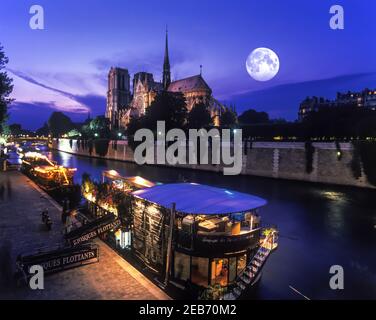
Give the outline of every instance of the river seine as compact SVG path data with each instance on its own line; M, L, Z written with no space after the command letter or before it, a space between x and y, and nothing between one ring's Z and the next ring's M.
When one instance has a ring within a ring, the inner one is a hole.
M179 181L183 177L190 182L194 182L226 188L256 195L266 199L269 203L259 211L264 224L275 225L280 230L279 246L266 263L261 280L249 298L258 299L329 299L376 299L376 191L372 190L351 188L246 176L225 176L216 173L151 166L139 166L135 164L82 157L55 151L50 154L52 158L62 165L78 168L74 182L79 183L84 172L99 180L103 170L113 169L125 176L140 175L147 179L166 183ZM332 290L329 285L330 277L329 268L334 265L341 265L344 270L344 290Z

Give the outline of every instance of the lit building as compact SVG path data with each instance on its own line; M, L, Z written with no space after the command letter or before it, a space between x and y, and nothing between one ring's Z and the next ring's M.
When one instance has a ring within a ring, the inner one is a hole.
M119 118L121 111L125 109L129 104L131 100L130 89L130 78L129 73L127 69L117 68L112 67L109 72L108 77L108 82L107 103L105 116L110 120L111 128L116 128L119 122Z
M321 97L308 97L301 102L298 113L298 119L303 120L308 114L312 112L316 112L320 109L326 107L340 107L353 106L371 108L372 110L376 110L376 89L372 90L368 89L364 89L363 91L357 92L352 92L342 93L338 92L335 100L331 100L325 99Z
M109 75L109 88L107 100L107 104L106 117L110 120L112 128L121 127L125 128L132 117L139 117L145 114L146 109L150 106L157 94L163 90L170 92L181 92L185 96L188 111L190 111L195 104L202 103L207 105L214 121L214 125L219 125L219 117L221 112L225 107L212 96L212 90L204 79L201 73L197 75L174 81L171 81L171 73L168 43L168 37L166 32L164 59L162 77L162 82L155 81L153 74L145 72L139 72L135 74L133 78L133 89L131 94L129 73L126 69L116 68L111 68Z
M316 112L321 108L330 106L331 102L329 100L322 98L324 97L318 97L314 96L312 97L308 97L304 100L301 103L299 108L298 117L299 120L303 120L309 113Z

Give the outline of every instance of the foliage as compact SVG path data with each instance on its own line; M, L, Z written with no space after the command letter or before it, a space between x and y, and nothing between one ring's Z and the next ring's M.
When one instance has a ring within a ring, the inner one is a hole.
M238 118L239 123L244 124L251 124L268 123L269 121L269 115L265 112L259 112L255 110L251 109L244 111Z
M148 128L152 130L156 130L157 121L165 121L166 127L166 131L175 128L183 128L185 124L187 116L187 110L185 98L182 93L175 93L173 92L161 91L155 98L151 105L146 109L146 113L143 120L141 120L144 126L142 127Z
M183 128L186 123L188 111L187 110L185 98L182 93L176 93L164 91L158 93L154 100L147 109L145 115L138 118L132 117L127 127L128 142L130 147L134 150L139 142L134 142L134 135L136 131L142 128L150 129L155 132L157 128L157 121L165 121L166 131L175 128Z
M231 128L235 126L237 123L237 116L235 112L229 109L227 109L221 114L220 119L220 123L221 127L227 128Z
M307 141L305 144L305 149L306 167L306 173L310 174L313 170L313 155L315 151L315 149L310 141Z
M49 128L47 123L44 123L44 124L41 128L37 129L36 134L39 136L48 136L49 134Z
M316 112L310 113L303 122L304 134L308 137L334 137L338 138L355 137L360 137L365 138L368 136L376 136L376 111L369 108L360 108L356 106L348 105L350 106L343 106L323 108Z
M122 225L129 226L132 224L132 197L121 191L117 192L112 191L113 193L112 199L117 209L119 216L122 221Z
M9 129L11 134L14 135L21 135L23 133L22 126L19 124L11 124L10 126L9 124Z
M376 142L372 141L359 141L355 143L354 144L355 148L360 155L360 159L363 166L363 169L369 183L375 186L376 186L376 165L375 167L376 159Z
M96 139L98 140L94 140L95 151L98 156L105 157L107 154L110 140L106 139Z
M201 294L199 298L201 300L218 300L222 298L225 293L226 293L227 289L223 287L218 284L214 284L216 285L211 285L206 288Z
M249 137L267 140L272 139L277 136L304 141L312 138L316 139L329 140L338 139L338 140L363 139L376 136L376 111L369 108L362 108L351 106L329 107L320 109L318 112L314 112L301 122L290 122L275 120L270 120L269 123L249 124L241 124L240 126L243 130L243 138L249 138Z
M0 43L0 133L2 133L5 123L8 117L8 105L14 100L9 97L13 89L12 80L8 75L6 71L4 70L9 60L4 53L3 48Z
M83 134L87 137L92 137L109 138L111 134L110 129L110 124L109 119L108 119L103 116L97 116L97 117L91 120L81 128Z
M86 195L90 194L92 195L96 195L96 191L97 187L96 184L91 178L90 174L89 174L85 172L82 174L81 185L81 194L85 196Z
M80 136L80 132L76 129L73 129L71 130L67 133L68 138L69 137L76 137Z
M199 129L209 127L213 123L210 112L209 111L207 106L203 103L199 103L199 104L194 105L190 112L189 113L187 119L187 127L190 129Z
M63 134L65 134L71 130L75 127L70 118L61 112L53 112L50 117L48 121L48 126L49 130L53 137L58 137Z
M361 160L359 147L359 143L355 142L353 142L353 151L351 163L351 167L352 173L355 179L359 179L360 178L362 174L361 165Z

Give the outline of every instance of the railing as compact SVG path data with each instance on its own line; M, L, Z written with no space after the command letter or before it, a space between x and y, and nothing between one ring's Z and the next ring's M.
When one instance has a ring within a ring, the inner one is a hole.
M247 266L241 274L237 278L234 286L224 295L223 300L235 300L239 298L248 287L253 285L257 279L262 267L272 251L276 248L278 244L276 240L277 236L277 229L268 229L270 231L260 245L260 247Z

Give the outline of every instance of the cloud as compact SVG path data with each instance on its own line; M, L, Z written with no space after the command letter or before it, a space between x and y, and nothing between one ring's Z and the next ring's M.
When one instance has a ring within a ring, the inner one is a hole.
M22 103L46 105L52 109L66 112L85 113L93 111L97 113L99 107L103 108L103 113L105 106L105 96L100 93L105 93L104 85L100 85L95 89L85 87L85 82L81 79L68 74L56 74L52 77L51 75L41 74L36 73L32 76L23 72L11 69L8 70L14 81L14 88L12 96L17 102ZM75 89L75 93L50 85L52 83L59 85L61 82L68 83L73 87L80 87L81 90ZM92 83L96 80L99 84L100 78L96 75L92 75ZM86 82L90 82L87 78ZM44 77L44 80L39 80Z
M10 107L11 121L15 122L19 121L29 129L35 129L40 127L48 118L53 111L57 110L68 114L73 119L81 119L86 116L89 112L94 115L104 114L106 103L106 99L104 95L98 94L90 86L86 86L84 82L95 82L100 83L100 78L97 74L92 75L93 81L89 81L88 78L83 79L70 74L48 74L36 73L30 74L11 69L7 69L11 77L13 77L14 87L12 95L15 100ZM64 90L54 86L64 82L77 87L74 93L66 90L70 88L65 84ZM105 89L100 89L104 85L97 85L97 89L100 93L105 92Z
M25 128L31 130L35 130L43 126L43 125L48 119L51 114L54 110L51 108L50 104L42 103L35 103L13 102L9 109L10 116L9 123L19 123ZM85 114L67 111L63 113L68 115L73 121L77 122L81 122L86 118Z

